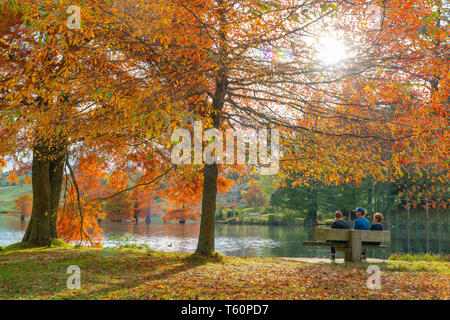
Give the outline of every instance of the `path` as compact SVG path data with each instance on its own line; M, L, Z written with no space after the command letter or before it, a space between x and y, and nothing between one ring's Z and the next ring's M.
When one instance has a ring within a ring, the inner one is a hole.
M298 257L300 258L292 257L280 257L277 259L289 261L294 261L312 263L331 263L331 260L328 258L308 258ZM368 258L367 261L369 263L384 263L389 261L390 260L376 259L372 258ZM337 258L335 263L344 263L344 259L342 258Z

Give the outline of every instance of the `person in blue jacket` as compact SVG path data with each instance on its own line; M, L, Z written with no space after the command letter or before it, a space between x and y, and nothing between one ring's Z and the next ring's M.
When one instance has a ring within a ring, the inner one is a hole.
M364 217L365 215L365 209L360 207L352 211L356 214L357 219L354 222L353 229L356 230L370 230L370 225L369 220ZM366 261L366 252L364 251L363 250L361 258Z
M354 222L353 229L356 230L368 230L370 229L370 225L368 220L363 216L365 216L365 212L364 208L358 208L352 211L355 213L357 218Z

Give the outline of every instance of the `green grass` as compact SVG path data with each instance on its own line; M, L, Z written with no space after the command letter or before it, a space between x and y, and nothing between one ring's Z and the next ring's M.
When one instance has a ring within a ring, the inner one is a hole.
M36 252L41 250L45 250L51 248L68 249L72 249L75 247L66 243L61 239L53 239L49 245L44 245L40 243L30 242L21 242L12 244L8 246L3 246L5 247L0 246L0 254L5 254L5 253L21 251L22 252Z
M21 196L25 194L32 194L32 188L31 184L23 184L25 185L8 186L4 187L4 186L0 187L0 212L4 212L13 210L13 208L15 205L14 200Z
M380 268L381 270L388 271L416 272L421 272L438 274L442 274L448 276L450 281L450 262L443 260L427 260L429 261L420 260L418 256L416 260L398 260L401 258L390 259L383 262L376 263ZM334 264L339 268L346 268L350 266L358 268L367 269L369 266L375 264L372 262L361 262L357 263Z
M160 252L152 250L75 248L66 247L58 248L40 247L14 251L0 250L0 300L9 299L449 299L448 283L450 279L449 262L418 262L392 261L380 265L382 272L382 289L373 291L367 287L367 264L311 264L303 262L281 260L276 258L236 258L224 257L219 254L208 257L189 254ZM73 265L79 266L81 270L81 289L69 290L66 285L68 277L67 268ZM442 266L438 268L420 267L420 264Z
M445 263L437 261L390 261L385 264L385 269L390 270L400 271L421 272L429 272L446 274L450 274L450 263Z
M436 261L441 261L450 262L450 255L428 254L399 254L395 253L395 254L390 255L389 260L396 261L396 260L407 261L429 261L427 262Z

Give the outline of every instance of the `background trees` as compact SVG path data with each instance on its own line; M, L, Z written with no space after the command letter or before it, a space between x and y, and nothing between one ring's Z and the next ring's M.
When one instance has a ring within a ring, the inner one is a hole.
M192 50L205 60L202 64L215 66L205 76L210 86L204 86L208 93L205 99L210 127L222 130L231 127L257 128L262 127L278 127L282 133L282 174L295 177L294 185L302 184L309 188L320 181L325 184L358 183L366 176L372 176L375 180L386 181L402 175L402 166L412 161L398 151L410 144L419 145L428 144L421 133L428 125L422 125L423 116L434 111L411 101L406 93L412 89L412 79L405 73L398 73L399 68L412 68L413 63L404 65L404 53L387 41L391 34L377 31L373 32L363 25L368 15L368 3L364 1L336 6L317 1L305 2L288 1L265 4L250 0L244 4L226 0L182 3L180 10L195 19L191 27L199 30L210 39L198 43ZM204 165L203 174L204 180L201 230L197 252L207 254L214 249L214 217L219 165ZM338 64L326 65L318 61L315 42L325 34L334 33L338 35L344 33L343 38L349 45L350 55ZM401 14L405 14L417 25L416 15L424 17L432 12L430 4L411 13L399 2L393 1L385 9L384 20L394 29ZM422 165L442 156L437 152L432 155L421 154ZM436 121L429 125L443 127L442 117L436 114ZM442 66L442 55L432 62ZM287 57L280 57L279 52L288 52ZM430 49L430 43L417 40ZM421 95L421 103L425 102L425 97ZM401 47L406 50L406 41Z
M21 196L16 199L15 200L15 205L14 209L20 212L21 217L21 221L25 219L25 216L29 216L31 215L32 205L32 197L30 194L26 194L22 196Z
M146 193L157 192L178 206L202 200L202 215L197 253L210 254L214 249L214 226L217 192L226 190L233 182L226 178L233 172L251 174L265 165L233 166L214 164L174 167L170 162L170 132L177 127L193 127L193 121L202 120L205 129L279 129L281 134L280 175L299 191L307 191L309 216L315 219L322 185L359 184L368 176L374 181L368 188L368 204L377 181L393 181L403 176L406 167L418 172L429 166L445 178L448 174L448 133L446 119L448 104L448 66L445 55L447 47L440 2L427 0L387 1L379 4L383 14L380 28L373 30L367 26L371 2L360 0L353 3L322 1L275 1L268 3L257 1L206 0L151 2L142 0L81 2L83 27L74 31L66 28L65 11L72 1L25 1L0 3L2 20L0 92L0 155L13 157L18 164L32 157L33 193L33 215L24 241L49 241L57 236L56 223L61 189L68 196L60 222L74 233L77 228L81 241L87 235L86 224L94 228L96 215L82 212L95 212L106 199L126 196L137 185ZM77 182L77 177L97 167L111 186L104 194L89 195L84 181ZM331 35L346 44L348 54L333 62L321 60L320 43Z
M133 162L148 168L158 168L150 173L144 172L142 180L159 175L166 165L160 161L167 159L167 154L161 153L161 144L166 145L167 137L160 133L167 132L167 120L164 109L170 96L159 84L171 85L163 77L155 78L148 76L144 79L139 77L137 64L131 53L138 52L138 48L126 45L114 30L108 31L100 21L114 26L110 15L102 15L96 6L85 6L84 28L72 31L66 25L68 1L45 1L38 3L31 1L1 2L2 26L0 96L1 147L0 154L13 158L19 166L25 167L32 157L33 193L34 197L33 214L23 241L48 242L58 237L56 226L58 206L63 182L63 172L67 168L66 180L73 180L69 185L77 195L73 197L77 214L82 218L79 189L69 166L90 154L91 165L110 164L109 170L116 165ZM146 69L148 75L161 72L157 67L158 61L152 61L154 55L150 54L138 62L141 69ZM112 7L106 2L98 2L101 9ZM120 175L127 185L128 175Z
M242 193L243 199L248 206L251 207L261 207L265 205L267 200L263 193L262 192L260 186L254 182L247 191L243 191Z
M179 222L180 223L184 223L187 221L200 221L200 216L196 209L190 208L183 208L181 209L176 209L168 210L162 217L163 220L166 221L174 220Z

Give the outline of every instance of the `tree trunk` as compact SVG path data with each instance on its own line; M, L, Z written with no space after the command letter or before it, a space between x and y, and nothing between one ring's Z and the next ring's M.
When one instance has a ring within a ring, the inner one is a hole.
M318 202L318 195L319 191L318 186L311 186L309 193L308 199L311 203L307 213L306 220L305 218L304 224L309 225L316 225L317 223Z
M147 225L151 223L151 205L149 205L147 209L146 216L146 223Z
M33 205L31 218L22 241L25 242L35 242L39 244L47 245L51 243L53 239L58 239L57 226L57 216L62 187L64 165L65 161L65 153L60 154L51 160L46 157L39 156L47 153L43 150L36 148L33 155L32 172L32 181Z
M367 211L373 213L374 209L373 203L374 189L374 184L372 180L371 179L369 183L368 194L368 200L367 198L368 206Z
M212 164L205 164L203 171L204 178L203 187L202 212L199 238L196 253L203 255L211 255L215 250L215 222L216 202L218 186L217 187L218 175L218 167L216 162ZM209 115L212 121L213 127L220 130L222 121L222 113L227 92L228 83L227 78L227 68L225 64L227 53L226 13L223 9L223 0L218 0L218 20L219 28L218 32L219 48L219 69L216 76L215 82L215 91L212 103L212 111Z
M317 211L313 210L308 210L306 218L304 221L304 224L307 225L316 225L317 223Z
M134 205L134 215L135 223L137 224L139 221L139 216L138 205L137 200Z
M215 215L216 207L217 187L218 169L217 164L212 164L210 165L205 165L204 170L204 183L203 188L202 211L199 239L196 253L204 255L208 255L213 253L215 248Z

